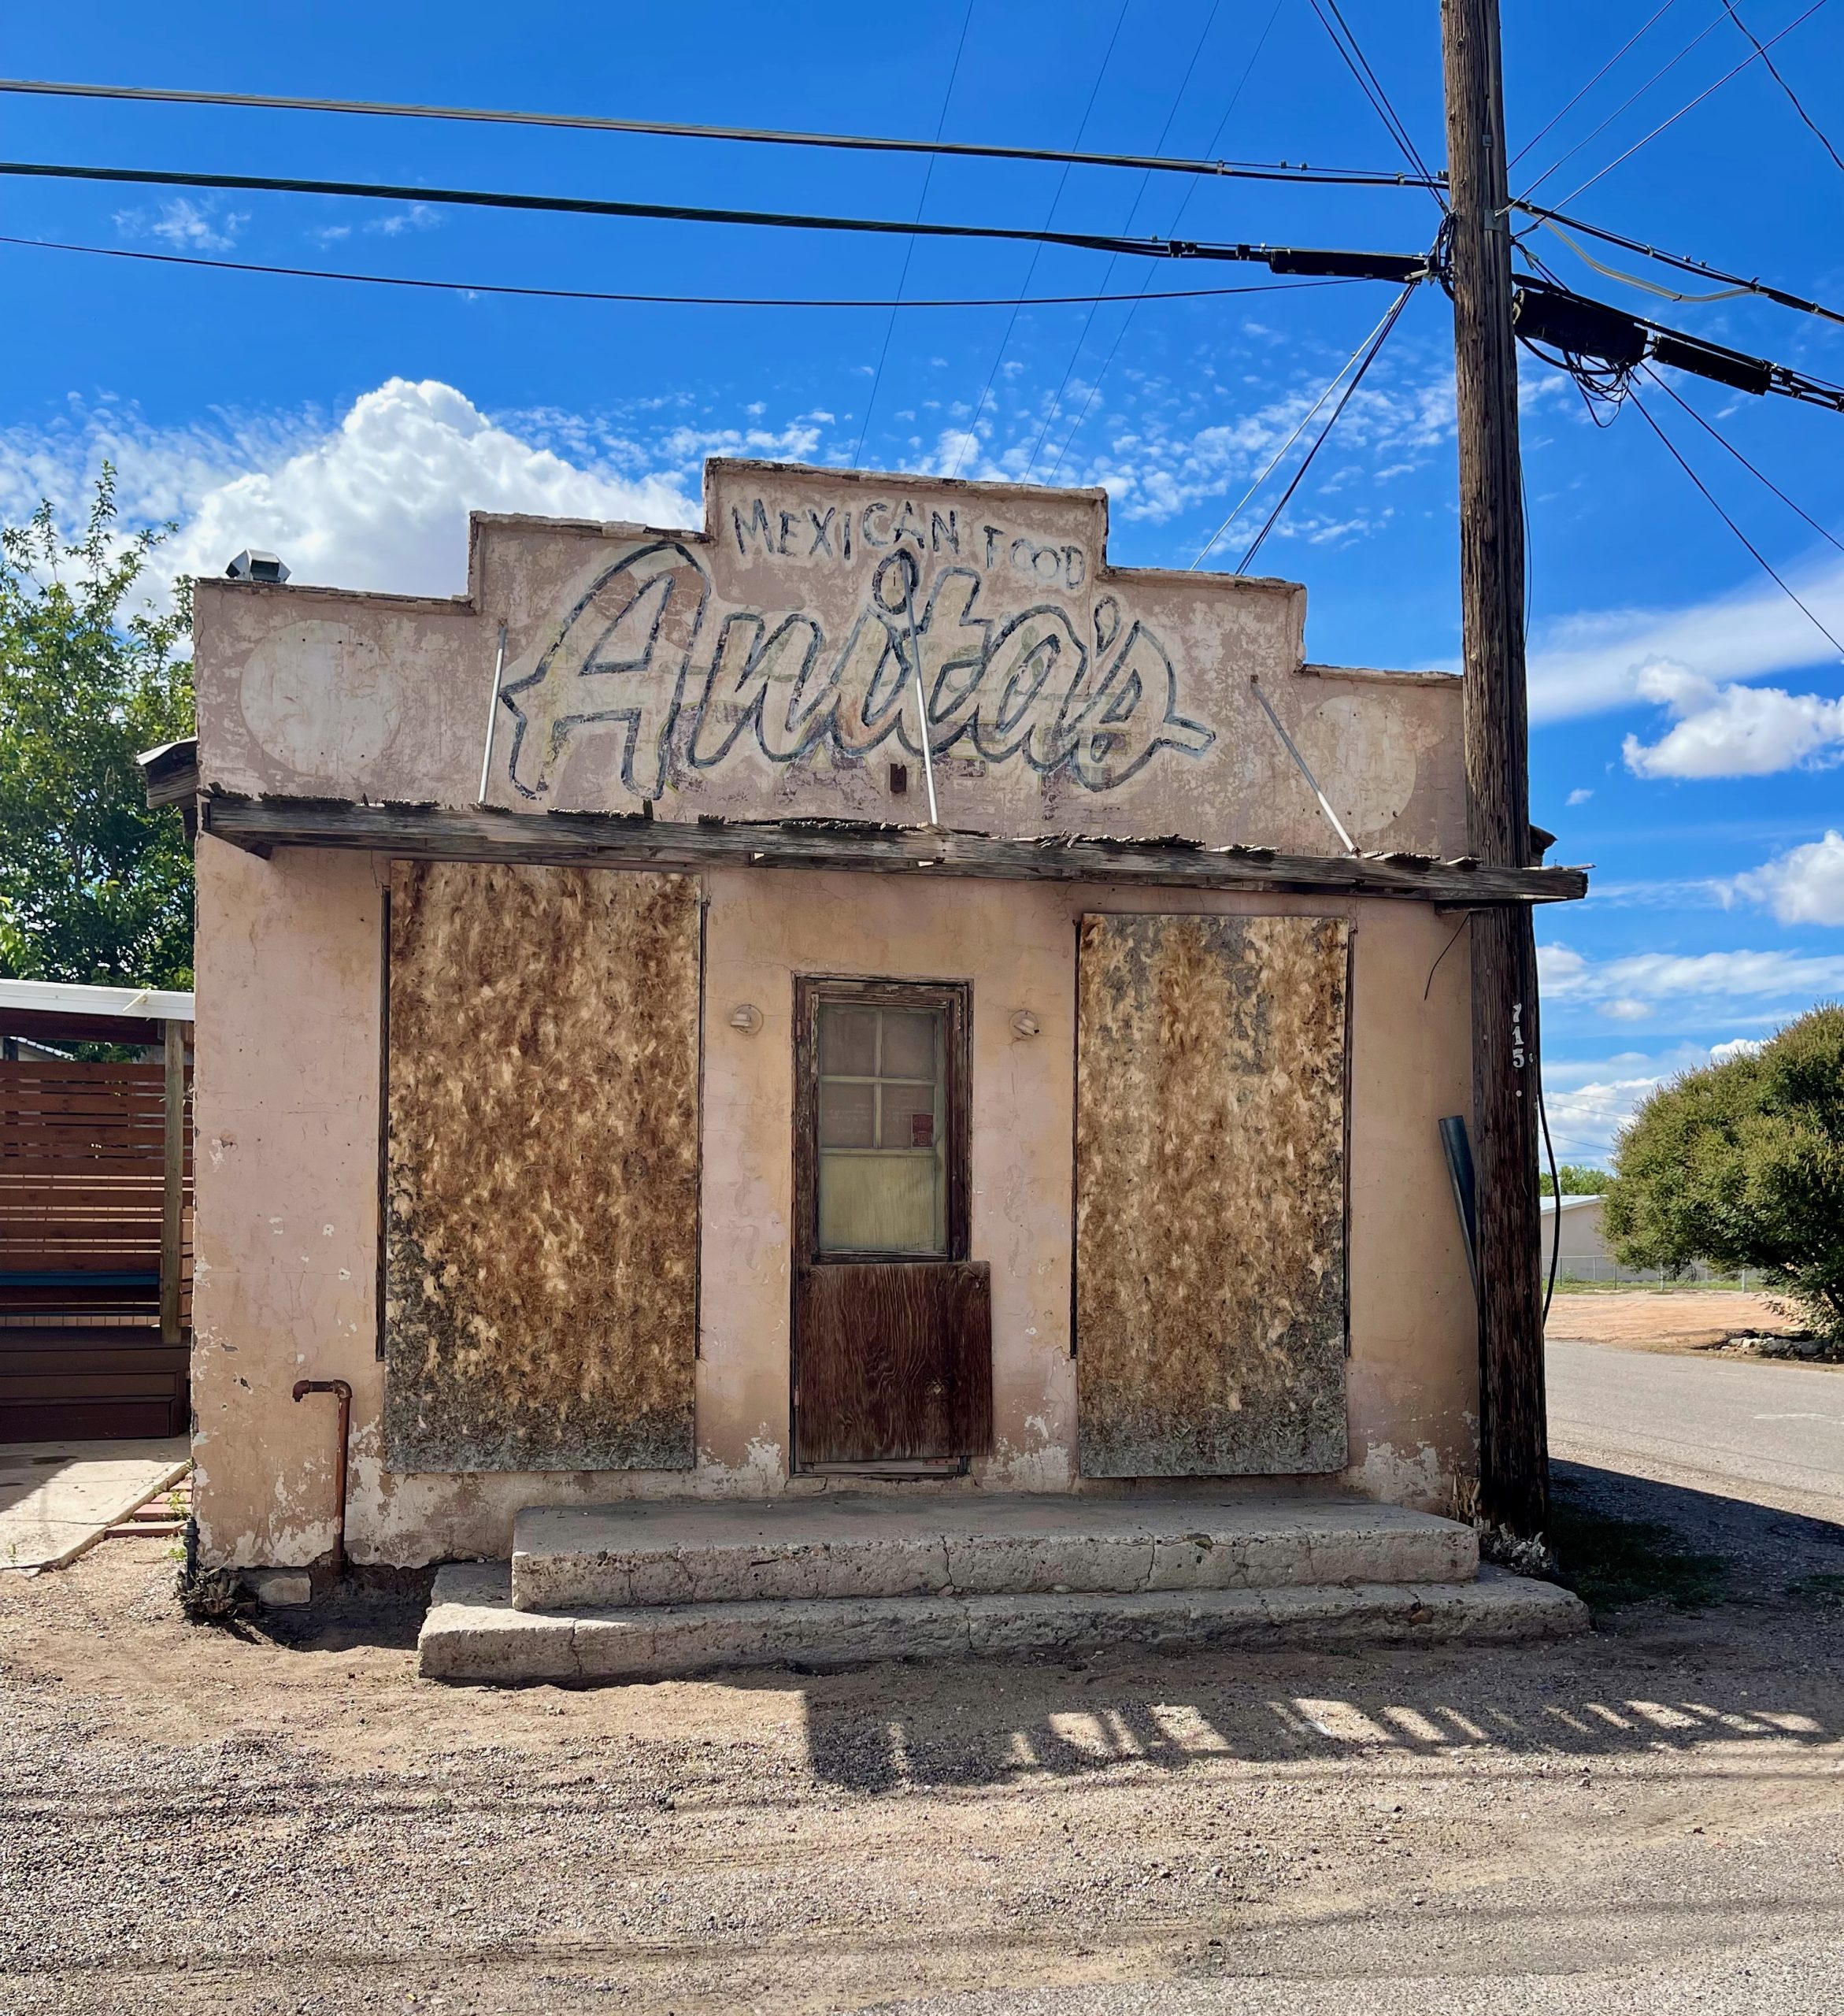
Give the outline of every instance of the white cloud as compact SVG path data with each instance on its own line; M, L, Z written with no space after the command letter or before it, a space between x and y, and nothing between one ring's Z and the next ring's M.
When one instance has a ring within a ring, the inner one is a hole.
M125 237L152 235L180 251L220 251L229 249L250 217L248 213L225 213L220 216L215 205L181 197L168 201L156 215L137 209L115 213L113 221Z
M420 231L438 228L442 220L441 212L431 206L413 202L405 209L384 213L369 220L362 228L369 234L394 237L412 230Z
M164 431L114 406L76 411L62 428L0 433L0 510L13 520L48 496L66 524L80 517L89 481L105 456L117 465L124 525L177 520L180 528L161 554L170 572L215 574L245 545L279 552L301 582L422 593L457 593L465 586L467 512L475 509L682 525L699 524L698 468L704 447L675 425L663 441L641 443L579 417L540 413L496 421L439 381L394 379L359 398L335 425L316 414Z
M1676 723L1657 743L1648 745L1629 733L1623 750L1628 769L1640 776L1690 778L1768 775L1794 767L1836 760L1844 753L1844 700L1830 701L1814 695L1792 695L1778 688L1718 684L1681 665L1660 662L1640 668L1635 682L1638 695L1665 706Z
M277 551L301 581L417 593L454 593L465 586L466 515L471 509L677 524L697 522L698 509L677 477L653 475L635 480L573 463L487 418L460 392L437 381L394 379L360 398L335 428L300 446L282 462L232 475L199 498L167 553L176 571L209 574L246 544Z
M1738 875L1723 886L1725 891L1765 906L1780 923L1844 925L1844 834L1831 829L1821 840L1796 847L1757 869Z
M1546 1058L1543 1065L1544 1102L1560 1159L1608 1162L1616 1133L1646 1099L1682 1072L1757 1051L1762 1046L1756 1039L1738 1037L1709 1045L1687 1042L1655 1053L1628 1051L1590 1059Z
M1835 657L1810 622L1776 587L1738 591L1676 610L1631 609L1581 613L1547 625L1530 652L1528 680L1532 721L1552 721L1602 712L1629 704L1638 693L1641 674L1646 667L1665 663L1684 668L1711 681L1747 681L1824 662ZM1796 591L1831 631L1844 635L1844 561L1798 569L1780 569Z
M1614 1137L1642 1102L1665 1081L1662 1075L1606 1076L1568 1089L1557 1089L1551 1084L1552 1071L1546 1065L1544 1095L1546 1109L1559 1157L1562 1160L1605 1162L1610 1155Z
M1053 387L1010 383L1010 361L975 414L961 402L950 407L957 424L940 432L921 465L931 472L983 480L1106 486L1116 520L1162 522L1209 501L1238 497L1276 456L1319 398L1338 362L1329 354L1302 369L1298 384L1276 395L1268 375L1251 380L1252 392L1237 391L1235 417L1207 421L1198 410L1200 390L1214 391L1219 411L1223 389L1208 372L1188 380L1133 376L1131 399L1104 402L1092 380L1072 374L1057 400ZM1451 368L1444 365L1424 376L1375 375L1350 399L1339 422L1338 447L1357 460L1309 486L1314 495L1357 480L1374 483L1415 470L1453 431L1453 396ZM1325 543L1368 534L1388 521L1391 510L1315 513L1302 496L1276 529L1275 536ZM1223 549L1234 557L1260 524L1312 443L1327 409L1323 408L1247 508Z
M1656 1012L1652 1003L1628 997L1617 997L1602 1004L1599 1012L1610 1019L1635 1021L1649 1019Z
M1598 1006L1603 1013L1630 1017L1633 1005L1665 1001L1772 1000L1803 1002L1844 991L1844 956L1742 950L1691 954L1639 954L1594 963L1565 945L1539 947L1539 976L1546 999Z
M1583 788L1577 788L1568 793L1565 800L1565 806L1569 808L1576 807L1589 802L1594 795L1593 789Z

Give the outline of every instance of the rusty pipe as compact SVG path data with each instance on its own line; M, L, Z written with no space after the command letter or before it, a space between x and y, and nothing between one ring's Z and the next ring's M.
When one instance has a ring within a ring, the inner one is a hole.
M298 1403L311 1393L329 1392L336 1396L339 1411L339 1435L335 1466L336 1522L333 1551L333 1573L335 1582L343 1578L346 1568L346 1536L348 1459L352 1388L344 1379L319 1380L301 1379L294 1384L293 1399Z

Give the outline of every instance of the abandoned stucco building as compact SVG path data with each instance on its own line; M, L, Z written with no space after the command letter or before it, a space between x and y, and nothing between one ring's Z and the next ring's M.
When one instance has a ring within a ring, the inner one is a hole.
M1119 1494L1130 1479L1224 1495L1292 1480L1406 1506L1440 1507L1474 1459L1476 1319L1438 1121L1470 1110L1467 958L1442 958L1468 905L1579 894L1579 873L1467 864L1457 679L1305 664L1305 590L1283 581L1111 568L1104 495L727 461L709 465L702 532L476 516L465 595L450 601L222 580L198 583L196 1426L200 1550L211 1563L309 1564L334 1540L332 1412L291 1397L301 1379L352 1388L347 1547L361 1562L506 1556L523 1507L832 1492Z

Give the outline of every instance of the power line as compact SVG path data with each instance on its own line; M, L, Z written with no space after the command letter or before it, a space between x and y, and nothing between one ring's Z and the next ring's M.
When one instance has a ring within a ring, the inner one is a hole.
M1506 166L1512 167L1559 124L1596 86L1676 3L1677 0L1667 0L1645 21L1543 126L1511 155Z
M762 309L853 310L984 309L1014 305L1013 296L925 298L753 297L613 291L409 276L205 258L0 235L0 245L65 252L131 261L459 294L628 304ZM1085 293L1030 297L1028 306L1084 306L1095 301L1187 300L1358 284L1346 279L1296 279L1233 287L1097 295Z
M1835 548L1844 553L1844 543L1783 491L1703 415L1681 396L1664 377L1650 366L1645 366L1646 375L1690 418L1770 491Z
M1825 149L1834 165L1844 172L1844 161L1831 140L1809 114L1790 83L1769 57L1766 48L1746 25L1732 0L1723 0L1723 4L1738 32L1750 42L1801 120Z
M1357 369L1269 516L1239 561L1235 572L1244 574L1283 514L1321 448L1335 428L1346 408L1395 326L1418 282L1404 287Z
M193 187L268 193L302 194L559 214L573 214L798 229L1013 241L1146 257L1265 260L1273 248L1204 244L1172 239L1005 227L760 211L412 185L8 161L0 161L0 176L69 180L141 186Z
M884 334L851 465L855 469L859 464L896 322L897 306L893 304ZM939 142L952 98L972 13L974 0L968 0L936 128L935 140ZM898 304L904 295L916 243L913 234L907 240L897 290ZM916 220L921 220L938 155L931 154L928 158L916 209Z
M1767 49L1782 40L1827 4L1827 0L1813 0L1813 4L1743 60L1699 93L1594 175L1560 199L1564 205L1572 202L1635 154L1755 61L1764 58Z
M1024 480L1028 483L1080 357L1094 318L1094 305L1091 304L1084 318L1069 360L1024 470ZM1213 0L1203 28L1197 39L1154 146L1155 153L1162 149L1180 107L1202 50L1220 13L1223 0ZM1150 172L1142 175L1123 228L1131 228L1150 181ZM1117 258L1112 258L1102 284L1105 290L1112 279Z
M1005 356L1022 306L1039 264L1043 241L1040 241L1032 256L985 383L961 436L949 473L950 477L957 476L970 443L976 439L979 422ZM1131 1L1123 0L1075 136L1079 145ZM1046 229L1052 223L1069 178L1070 165L1065 165L1046 214Z
M1103 363L1090 388L1081 411L1060 448L1046 480L1053 482L1098 397L1105 378L1138 313L1138 300L1120 321ZM1275 0L1268 20L1209 143L1213 150L1220 142L1287 0ZM1173 219L1170 232L1175 234L1199 186L1195 181L1186 191ZM1146 291L1153 270L1149 267L1142 280L1139 298L1153 298Z
M1415 179L1395 172L1312 168L1306 164L1231 162L959 142L656 121L509 110L0 79L0 93L494 124L746 143L1068 164L1190 175L1327 183L1336 186L1415 187Z
M1372 341L1380 335L1396 311L1394 304L1373 329L1363 338L1346 361L1339 368L1289 435L1193 560L1187 572L1197 570L1253 496L1259 491L1313 420L1357 363Z
M1623 114L1661 81L1720 25L1720 15L1705 25L1671 58L1653 73L1593 128L1568 149L1524 187L1524 196L1531 195L1568 161L1621 117Z
M1336 0L1310 0L1310 4L1331 40L1392 138L1443 209L1447 207L1445 195L1430 172L1407 128L1396 112L1387 93L1339 9Z
M1542 223L1566 224L1570 229L1680 270L1734 286L1788 308L1844 324L1844 312L1751 278L1730 272L1693 258L1665 251L1644 242L1585 222L1560 209L1535 205L1522 198L1514 200L1511 207Z
M1844 647L1753 544L1719 502L1645 406L1635 390L1630 393L1631 403L1724 523L1780 590L1844 660Z

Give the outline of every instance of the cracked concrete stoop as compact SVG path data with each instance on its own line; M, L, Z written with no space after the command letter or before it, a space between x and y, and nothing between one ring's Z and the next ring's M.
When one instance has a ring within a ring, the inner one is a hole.
M790 1503L532 1508L519 1514L511 1562L453 1565L439 1571L420 1644L423 1675L449 1681L611 1682L791 1662L820 1666L894 1657L962 1657L1133 1643L1161 1647L1554 1637L1586 1628L1586 1608L1568 1591L1479 1566L1476 1535L1457 1522L1360 1500L1293 1499L1212 1505L1194 1499L938 1499L925 1505L845 1496Z

